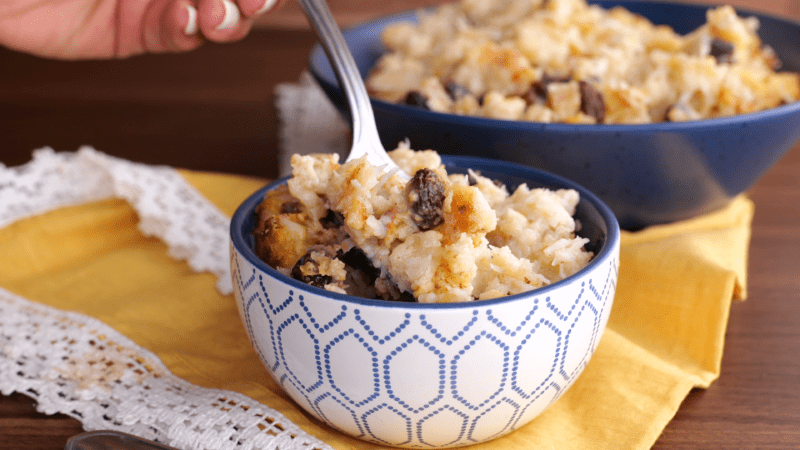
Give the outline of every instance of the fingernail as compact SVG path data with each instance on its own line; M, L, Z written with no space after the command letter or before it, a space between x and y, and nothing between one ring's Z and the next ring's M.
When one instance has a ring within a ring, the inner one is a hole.
M186 5L186 8L188 16L188 20L184 31L186 35L194 35L197 31L197 10L191 5Z
M237 6L229 0L222 0L225 8L225 14L223 19L221 23L216 26L216 30L222 31L231 29L236 26L239 21L240 17L240 12Z
M264 4L260 9L256 11L256 14L262 14L268 11L274 7L277 2L277 0L265 0Z

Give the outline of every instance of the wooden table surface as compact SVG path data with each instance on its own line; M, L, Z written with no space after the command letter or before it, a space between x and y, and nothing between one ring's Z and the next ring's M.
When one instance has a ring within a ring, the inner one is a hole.
M74 150L86 143L106 153L142 162L271 178L277 175L278 121L274 105L273 89L277 83L295 81L303 70L309 49L315 40L293 4L267 19L246 39L236 44L208 45L188 54L138 57L120 61L65 62L44 60L0 49L0 138L0 161L9 167L29 161L31 150L47 145L59 150ZM800 142L748 192L756 205L749 261L749 300L732 305L721 376L709 389L692 391L657 443L654 449L800 449L800 177ZM0 397L0 449L63 449L67 438L82 431L80 422L63 415L47 416L36 412L34 402L20 393ZM357 2L353 0L332 1L337 16L344 25L383 14L437 1L390 2ZM739 0L730 3L800 20L800 0Z

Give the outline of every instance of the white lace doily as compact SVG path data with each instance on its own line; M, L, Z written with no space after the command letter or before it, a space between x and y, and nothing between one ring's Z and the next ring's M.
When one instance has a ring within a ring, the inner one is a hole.
M332 448L306 433L278 412L241 394L195 386L171 374L155 355L137 345L108 326L88 316L59 310L29 301L0 287L0 390L5 396L17 391L36 399L39 411L49 414L62 413L78 419L87 430L110 429L129 433L187 450L326 449ZM225 294L230 292L228 218L183 179L174 169L133 163L85 147L76 152L57 153L50 149L37 150L28 164L11 168L0 165L0 228L20 219L61 207L114 197L127 199L139 214L141 231L146 235L159 237L168 245L171 256L186 261L195 271L209 271L218 276L218 289Z
M139 216L139 226L144 235L158 237L168 245L171 257L186 261L194 271L209 271L218 277L218 290L225 295L232 293L229 260L228 218L181 177L179 173L170 167L144 165L109 156L90 147L82 147L76 152L55 152L48 147L34 151L32 161L22 166L8 168L0 164L0 228L24 218L58 208L113 197L125 199L135 208Z

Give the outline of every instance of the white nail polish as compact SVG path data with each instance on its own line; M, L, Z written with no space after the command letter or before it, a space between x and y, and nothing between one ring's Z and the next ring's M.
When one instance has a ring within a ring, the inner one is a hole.
M191 5L186 5L186 9L188 14L188 20L184 31L186 35L194 35L197 31L197 10Z
M216 26L216 30L222 31L229 30L233 28L238 24L240 17L240 12L237 6L229 0L222 0L225 8L225 14L223 19L221 23Z
M264 4L260 9L256 11L256 14L261 14L266 12L273 8L277 2L277 0L266 0Z

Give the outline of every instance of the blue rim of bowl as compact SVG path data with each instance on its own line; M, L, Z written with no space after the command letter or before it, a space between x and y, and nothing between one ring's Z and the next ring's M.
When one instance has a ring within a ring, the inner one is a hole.
M800 114L800 100L760 111L730 116L682 122L658 122L646 124L582 124L550 123L508 120L437 112L377 99L371 97L373 108L378 107L382 109L395 109L399 112L408 112L449 124L454 123L474 127L485 127L509 130L548 131L564 133L601 132L610 134L619 133L647 133L667 131L671 132L696 129L735 126L746 126L756 121L767 120L786 115ZM320 44L316 43L309 54L307 66L315 80L327 89L341 91L334 77L334 82L318 73L313 60L320 56L327 58ZM344 38L364 27L386 22L394 22L398 18L417 14L418 9L397 13L362 22L343 30ZM795 27L800 33L800 22L768 13L745 8L736 7L736 12L741 16L756 16ZM656 1L644 3L650 6L668 6L695 9L706 9L721 6L717 4L671 2ZM632 1L602 0L587 0L591 4L628 4ZM430 10L436 7L432 6L421 9ZM800 67L795 69L800 72Z
M586 202L597 211L606 227L602 248L592 259L587 266L570 276L546 286L527 292L493 299L454 303L417 303L372 299L337 293L309 285L285 275L267 264L256 255L250 243L250 237L243 234L243 226L254 212L255 208L263 199L266 192L286 182L289 177L284 177L268 184L249 196L236 210L230 222L230 235L233 247L249 262L260 270L302 292L323 296L348 303L372 307L405 308L417 310L483 307L512 302L521 297L544 296L577 278L615 256L612 252L619 245L620 231L616 217L607 205L598 197L590 191L577 183L548 172L513 163L474 157L442 155L442 160L448 168L448 174L452 167L460 168L475 167L485 164L492 165L492 172L519 178L527 179L536 184L551 188L570 188L578 191L582 202Z

